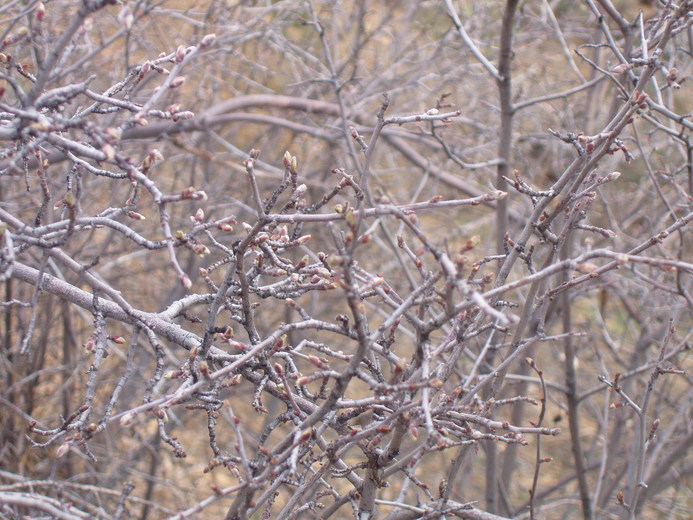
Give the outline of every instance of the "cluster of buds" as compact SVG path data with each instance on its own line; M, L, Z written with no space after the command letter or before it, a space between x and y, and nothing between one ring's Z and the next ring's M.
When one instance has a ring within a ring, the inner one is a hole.
M204 211L202 208L198 208L194 216L190 216L190 219L193 224L203 223L204 219Z
M644 111L649 109L649 105L648 102L649 96L645 93L637 89L632 95L630 99L631 105L638 106L639 109Z
M157 149L153 149L146 155L142 163L142 172L146 174L151 168L154 164L163 160L164 158L163 154Z
M199 258L203 258L211 253L210 252L209 248L203 244L196 241L194 243L190 243L186 244Z
M624 157L627 163L631 163L634 157L625 144L621 139L615 138L612 145L607 153L612 154L616 153L620 151L624 154ZM645 103L646 107L648 105Z
M85 354L89 354L93 353L96 347L96 337L92 334L83 345L83 347Z
M679 70L675 67L673 67L667 71L663 69L666 74L666 80L669 87L675 90L681 89L681 83L687 78L679 79Z
M259 157L262 151L258 149L252 149L249 153L249 158L245 160L242 164L246 169L246 171L251 172L255 166L255 162Z
M207 201L208 197L205 191L201 190L197 190L197 189L191 186L183 190L180 194L181 200L190 200Z
M290 152L286 151L283 158L283 162L285 169L289 171L294 176L297 172L297 156L292 156Z

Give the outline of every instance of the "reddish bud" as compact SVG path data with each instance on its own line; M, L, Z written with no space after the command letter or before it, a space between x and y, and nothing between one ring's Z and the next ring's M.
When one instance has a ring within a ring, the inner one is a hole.
M37 21L40 22L44 19L46 12L45 6L43 2L39 2L36 6L35 13Z
M216 38L216 34L212 33L205 35L200 42L199 47L202 49L206 48L210 46L215 42Z
M179 63L182 62L186 54L185 50L185 46L181 45L176 49L175 56L175 62Z
M137 212L133 211L128 211L127 214L128 217L134 220L142 221L147 220L145 216Z
M318 357L313 355L309 355L308 357L308 361L309 361L317 367L320 368L324 368L324 363Z
M175 89L180 87L185 83L186 79L184 76L177 76L170 82L169 87L171 89ZM180 113L179 116L180 118Z

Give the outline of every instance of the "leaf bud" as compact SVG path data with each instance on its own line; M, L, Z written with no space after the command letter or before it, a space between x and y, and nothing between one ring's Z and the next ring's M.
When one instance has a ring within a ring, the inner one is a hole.
M131 426L134 422L135 414L132 412L127 412L120 418L119 422L122 428L123 427L127 427Z
M348 226L352 228L356 226L356 216L354 210L350 207L347 211L345 219Z
M73 192L72 191L68 191L65 196L63 200L64 204L70 209L74 208L76 204L76 200Z
M116 127L109 127L104 130L106 137L113 141L117 141L121 139L122 135L122 131L120 128Z
M128 217L134 220L142 221L146 220L146 217L140 213L133 211L128 211L127 214Z
M56 449L55 456L57 458L61 458L65 455L66 455L69 450L70 446L68 442L64 442Z
M186 80L185 76L177 76L170 82L169 87L171 89L175 89L180 87L184 84Z
M125 4L118 15L118 19L121 23L124 29L129 31L131 29L134 22L134 16L131 9L129 4Z
M165 380L172 380L177 378L181 376L182 375L182 371L178 370L171 369L171 370L166 371L163 376Z
M181 45L179 45L175 52L175 62L178 63L182 62L186 54L185 50L185 46Z
M308 355L308 361L312 363L314 365L319 368L324 368L325 366L322 360L316 356L312 355Z
M112 161L115 157L115 148L110 144L106 143L101 146L101 150L104 154L105 156L105 160L110 161Z
M206 48L210 46L215 42L216 38L216 34L215 33L211 33L206 35L205 35L200 42L199 47L202 49Z
M37 21L40 22L44 19L46 13L46 9L44 4L43 2L39 2L36 6L35 13Z

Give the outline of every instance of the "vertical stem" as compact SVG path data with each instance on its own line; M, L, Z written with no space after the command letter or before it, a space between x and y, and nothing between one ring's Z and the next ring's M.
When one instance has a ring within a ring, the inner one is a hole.
M497 83L499 94L501 117L500 137L498 151L498 156L501 160L497 167L496 188L503 191L507 191L507 183L503 177L508 175L512 149L512 123L515 110L512 103L512 95L511 72L513 28L515 13L519 0L507 0L502 22ZM505 198L498 201L496 215L497 247L498 251L503 251L504 236L508 228L508 200Z
M584 461L584 454L580 439L580 428L578 410L579 406L575 366L576 361L575 348L571 334L566 334L564 344L566 385L568 389L566 393L571 446L572 450L582 506L583 518L589 520L593 519L592 505L586 475L586 467ZM569 296L567 290L560 295L563 314L563 329L566 333L572 330L572 317ZM562 259L570 258L572 253L574 238L574 234L569 230L561 255ZM569 280L570 274L566 271L563 276L564 283Z
M500 103L501 119L500 139L498 149L498 156L501 160L497 167L496 189L507 192L507 183L503 177L508 175L512 149L512 126L514 111L512 100L511 68L512 54L513 27L515 14L519 0L507 0L502 21L497 82ZM497 510L497 493L498 489L497 462L497 452L495 444L491 443L487 447L486 470L486 503L488 512L494 514ZM503 251L505 235L508 229L508 210L507 197L497 202L496 219L496 245L499 252Z
M495 443L487 443L485 447L486 449L486 471L485 475L486 481L486 493L485 497L486 505L486 511L490 513L496 513L498 507L497 499L499 483L497 475L497 461L498 459L496 445Z

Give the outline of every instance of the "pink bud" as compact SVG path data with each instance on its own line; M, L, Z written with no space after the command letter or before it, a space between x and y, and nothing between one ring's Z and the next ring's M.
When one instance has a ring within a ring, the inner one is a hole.
M313 355L309 355L308 357L308 361L315 365L316 367L320 368L324 368L324 363L318 357Z
M177 76L170 82L169 87L170 89L174 89L178 88L184 84L186 79L184 76Z
M614 74L621 74L625 72L631 68L631 66L630 65L621 63L613 67L611 70Z
M132 12L129 4L125 4L118 15L118 19L121 23L124 29L130 30L134 22L134 16Z
M128 211L127 214L128 217L134 220L142 221L147 220L145 216L137 212L133 211Z
M44 19L46 11L45 6L43 2L39 2L36 7L36 8L35 12L37 21L40 22Z
M182 62L185 56L185 48L182 44L176 49L175 56L175 61L178 63Z
M123 427L127 427L131 426L134 422L135 414L132 412L127 412L120 418L119 422L122 428Z
M200 42L199 47L202 49L208 47L214 43L216 39L216 34L212 33L205 35Z

